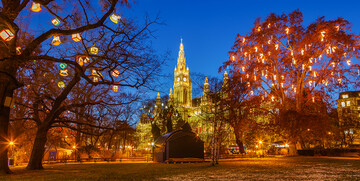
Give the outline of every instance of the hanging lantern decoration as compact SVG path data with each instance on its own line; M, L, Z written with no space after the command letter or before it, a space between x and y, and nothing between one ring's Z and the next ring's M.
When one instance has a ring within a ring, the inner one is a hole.
M118 22L121 18L121 16L114 13L114 14L111 15L110 18L111 21L117 24Z
M72 39L76 42L77 42L81 41L81 37L80 33L75 33L77 34L72 34Z
M19 46L17 47L16 48L16 54L19 55L21 54L21 47Z
M61 82L57 82L59 83L57 84L59 88L64 88L65 87L65 83L63 81L59 81Z
M0 33L1 38L5 41L9 41L13 39L15 36L9 29L3 29Z
M67 66L67 64L65 63L60 63L59 67L62 69L65 69Z
M119 87L117 86L119 85L113 85L112 89L114 92L118 92Z
M89 57L86 55L76 55L76 62L81 66L82 66L90 61Z
M41 11L41 5L38 3L33 2L31 9L33 12L37 12Z
M55 18L51 21L54 26L59 26L61 23L61 21L57 18Z
M93 78L93 82L96 82L94 83L98 82L98 77L94 76Z
M95 55L99 54L98 53L98 46L97 48L94 44L91 48L90 46L90 54Z
M52 44L56 46L57 46L61 43L60 38L59 36L54 36L53 41L52 39Z
M112 73L112 74L114 77L118 77L120 74L120 73L118 70L114 70Z
M61 72L59 74L62 76L68 76L68 70L67 69L63 69L59 71Z

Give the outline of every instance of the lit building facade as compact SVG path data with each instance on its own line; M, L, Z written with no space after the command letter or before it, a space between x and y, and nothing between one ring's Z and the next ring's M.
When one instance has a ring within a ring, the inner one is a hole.
M342 133L341 133L343 137L345 142L351 146L360 146L360 132L359 128L360 124L360 91L347 91L339 94L339 98L337 101L338 113L339 121L339 125L342 130Z
M177 63L174 70L174 81L173 88L170 88L168 103L168 106L172 106L177 112L184 122L188 122L193 130L205 143L205 149L209 146L213 129L212 128L212 123L214 107L213 101L211 100L208 79L209 78L205 77L202 95L195 98L192 97L192 81L189 72L189 68L186 64L184 46L181 39L181 41L178 54ZM155 123L161 128L165 127L161 122L157 121L157 118L160 114L161 108L164 104L161 101L160 95L158 92L153 115ZM228 136L221 141L227 146L235 143L235 139L232 133L232 128L228 124L224 124L224 130L230 133L222 134ZM151 124L143 115L137 127L138 130L151 130ZM228 73L225 71L223 79L223 89L228 83ZM147 143L140 143L138 148L147 147ZM148 140L150 133L146 133L146 138L140 140ZM176 124L176 119L172 124ZM221 93L225 96L227 94ZM139 133L140 135L145 133Z

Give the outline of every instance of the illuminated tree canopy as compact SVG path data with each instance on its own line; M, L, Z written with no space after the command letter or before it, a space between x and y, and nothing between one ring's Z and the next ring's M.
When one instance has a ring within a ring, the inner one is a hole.
M316 92L331 92L335 89L347 88L356 83L359 73L359 65L356 58L359 54L359 36L350 32L350 23L342 18L334 20L327 20L323 17L317 19L317 20L306 27L303 24L302 13L297 10L287 15L285 14L280 15L270 14L263 22L259 19L256 20L251 32L244 36L238 35L234 45L229 53L230 59L224 63L224 67L229 66L231 73L241 75L241 81L247 82L248 87L252 89L251 94L258 95L262 95L269 100L279 102L288 109L294 109L300 111L303 105L310 101L314 102L322 98L316 97ZM294 105L290 99L296 100ZM303 96L306 91L307 96Z

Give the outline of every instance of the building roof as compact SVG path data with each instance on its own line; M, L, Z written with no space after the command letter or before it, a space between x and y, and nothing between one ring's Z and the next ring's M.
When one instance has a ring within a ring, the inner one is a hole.
M353 97L360 97L360 91L345 91L347 92L343 92L339 93L339 99L343 99L343 95L347 94L348 96L348 98Z

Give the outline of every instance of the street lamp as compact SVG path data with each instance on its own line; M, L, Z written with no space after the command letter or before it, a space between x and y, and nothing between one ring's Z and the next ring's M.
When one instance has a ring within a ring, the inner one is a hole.
M76 163L76 148L75 144L72 148L74 149L74 160Z
M13 162L13 166L14 164L14 142L12 141L10 142L9 143L10 147L11 145L12 151L12 157L11 158Z

